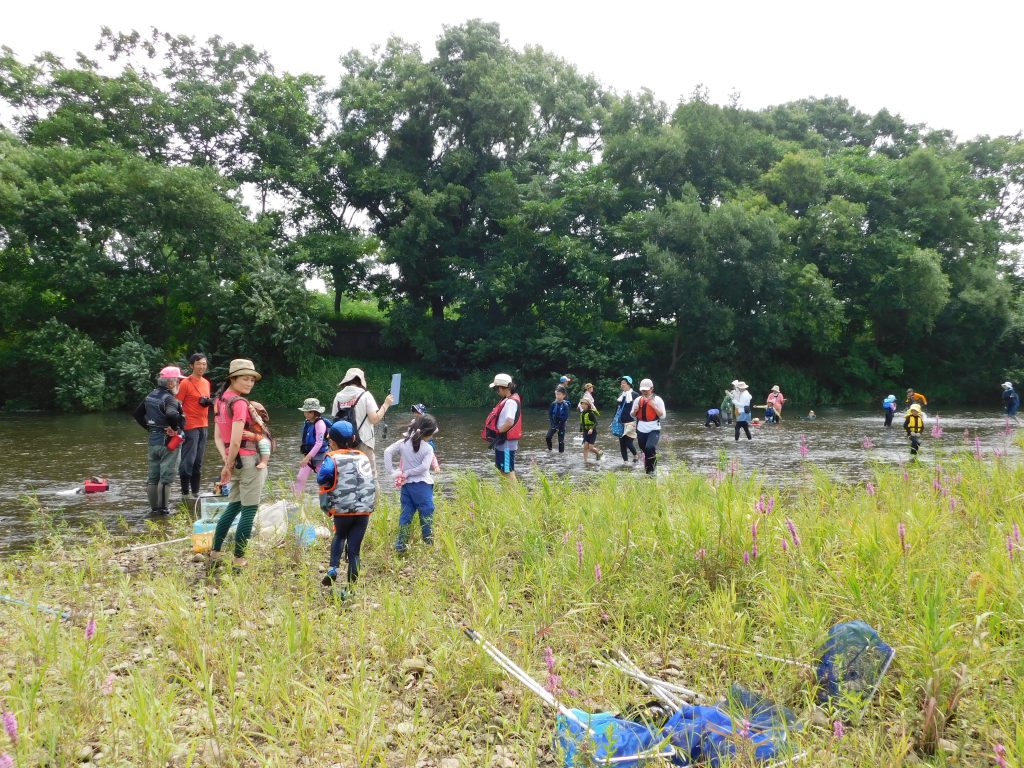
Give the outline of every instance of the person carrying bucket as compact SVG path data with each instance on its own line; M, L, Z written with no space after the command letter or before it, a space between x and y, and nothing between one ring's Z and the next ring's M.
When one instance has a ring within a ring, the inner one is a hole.
M146 487L151 513L167 515L172 511L169 505L170 488L177 474L180 455L179 447L184 438L180 434L186 425L183 408L175 395L184 376L177 366L166 366L158 374L157 385L135 409L133 417L148 433L147 466L147 483Z

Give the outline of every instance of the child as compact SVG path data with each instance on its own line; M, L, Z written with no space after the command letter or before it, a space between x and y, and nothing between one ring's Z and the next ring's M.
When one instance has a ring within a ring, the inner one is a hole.
M302 458L299 463L295 482L292 489L297 498L302 495L309 475L318 472L328 449L328 431L331 423L322 416L326 408L320 404L318 398L307 398L298 409L303 412L304 416L299 448Z
M385 448L384 465L390 475L401 488L400 499L401 509L398 534L395 549L400 556L407 552L412 520L418 510L423 542L428 545L433 545L432 521L434 509L433 492L433 480L430 473L435 451L428 440L438 432L437 419L428 413L415 418L404 438ZM400 466L396 472L393 459L395 453L400 454Z
M920 437L924 428L924 418L919 404L915 403L911 405L904 422L904 429L911 442L911 455L915 457L918 453L920 445Z
M273 448L273 439L268 426L270 420L268 412L262 404L252 400L249 404L250 415L252 420L252 431L244 430L242 439L256 442L259 460L255 469L267 469Z
M583 411L583 403L584 401L588 402L591 407L596 407L596 403L593 395L594 387L593 383L589 383L584 384L584 392L577 409L582 413Z
M597 417L600 415L598 411L589 400L581 399L579 406L581 410L580 424L583 435L583 458L585 463L590 452L594 452L597 459L601 459L604 452L596 447L597 425Z
M343 546L348 561L347 586L339 595L343 599L351 597L358 577L360 561L360 549L376 499L376 482L371 464L366 455L354 448L353 427L346 419L332 424L328 434L332 450L326 454L317 474L321 509L333 519L334 533L330 554L329 568L322 581L323 586L331 586L337 578Z
M769 424L778 422L777 414L773 406L769 403L765 408L765 417L764 422Z
M729 390L724 390L724 397L719 407L720 413L724 415L726 420L726 425L731 425L733 421L733 392Z
M709 427L713 425L716 427L721 427L721 411L717 408L710 408L707 412L705 427Z
M897 408L896 402L896 398L894 394L890 394L882 401L882 406L885 413L885 418L884 427L891 427Z
M569 404L566 400L567 392L565 386L559 385L555 391L555 399L549 407L549 428L545 438L548 451L553 449L553 437L557 431L558 439L558 452L563 454L565 433L569 411Z
M439 472L440 468L436 455L436 445L434 440L432 437L428 442L435 453L431 465L432 472ZM427 406L422 403L412 405L412 412L413 412L420 416L427 414ZM414 417L403 436L407 436L415 421L415 417Z

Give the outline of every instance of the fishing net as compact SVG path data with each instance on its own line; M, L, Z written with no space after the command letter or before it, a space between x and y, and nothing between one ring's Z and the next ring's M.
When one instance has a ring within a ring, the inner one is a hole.
M827 639L819 651L820 661L816 672L820 686L818 699L822 701L854 695L866 702L871 699L894 656L894 649L882 641L874 629L862 621L851 621L834 625L829 631Z

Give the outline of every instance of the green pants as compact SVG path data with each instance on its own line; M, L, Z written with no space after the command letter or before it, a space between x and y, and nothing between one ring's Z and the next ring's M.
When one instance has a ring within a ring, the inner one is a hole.
M213 550L219 552L236 516L241 513L235 534L234 547L234 556L240 558L244 556L246 547L251 534L252 526L257 510L257 505L242 506L240 501L230 502L218 519L214 537Z
M147 457L148 461L147 485L169 484L173 483L178 474L178 464L181 451L178 449L171 451L162 444L149 444Z

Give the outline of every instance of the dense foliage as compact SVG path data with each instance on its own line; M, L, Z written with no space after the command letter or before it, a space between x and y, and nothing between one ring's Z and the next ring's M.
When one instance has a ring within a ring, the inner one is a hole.
M512 49L494 24L473 21L443 30L433 57L395 38L373 53L348 53L340 82L276 72L265 54L215 38L202 45L182 36L103 33L97 52L106 60L65 62L46 54L27 64L4 48L0 69L0 201L0 364L25 372L0 383L0 402L51 399L62 407L97 408L125 403L146 380L123 371L204 348L219 358L245 353L270 371L314 366L326 333L302 280L319 274L333 287L335 312L348 297L376 296L387 316L386 344L413 349L442 376L499 365L527 378L570 369L596 378L626 371L652 375L677 402L709 402L736 375L763 389L776 382L803 401L867 399L908 384L941 399L992 398L1002 380L1024 374L1024 293L1019 246L1024 216L1024 141L1020 135L958 142L949 132L909 124L888 111L865 115L840 98L809 99L758 111L712 104L701 90L671 110L648 92L619 95L540 48Z

